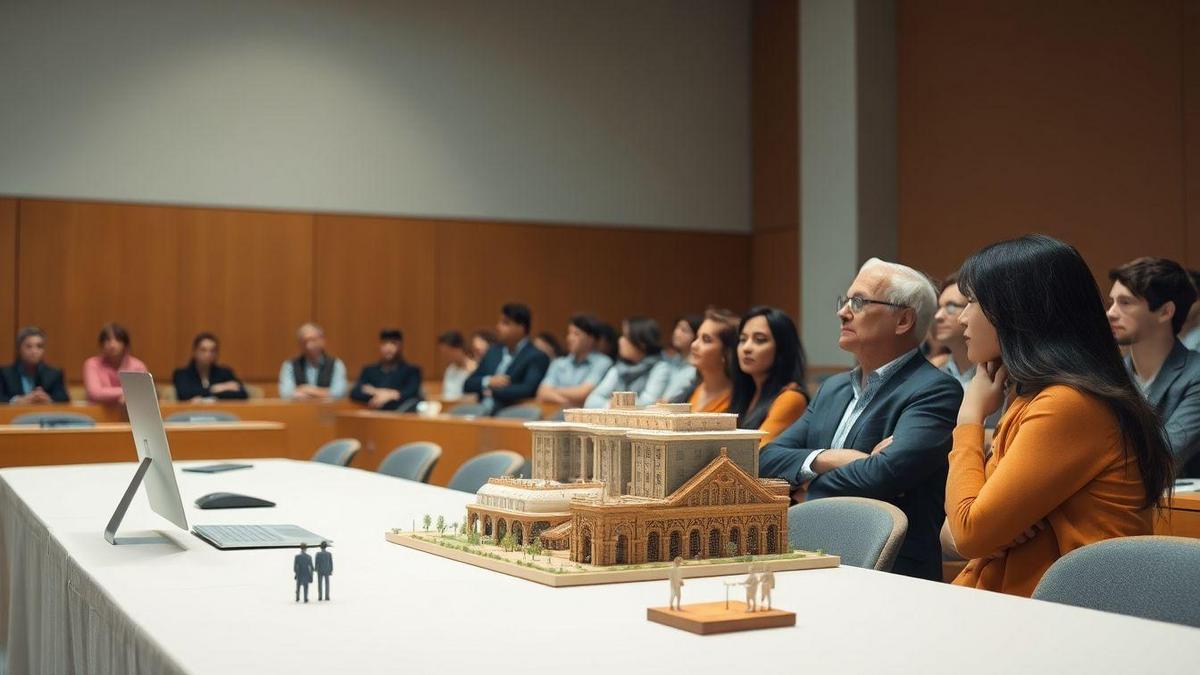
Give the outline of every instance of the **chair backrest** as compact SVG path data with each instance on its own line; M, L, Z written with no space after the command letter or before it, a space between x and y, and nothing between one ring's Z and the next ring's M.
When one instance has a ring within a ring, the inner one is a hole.
M431 472L442 453L442 448L434 442L415 442L402 445L392 450L379 465L377 471L390 476L427 483Z
M514 405L499 410L494 416L498 418L523 419L521 420L535 421L540 420L542 416L542 411L540 407L536 405Z
M35 425L46 428L51 427L91 427L96 425L95 420L86 414L71 412L37 412L35 413L27 413L15 416L9 423L16 425Z
M348 466L356 453L360 450L361 444L357 439L349 438L340 438L327 442L320 447L312 457L312 461L341 466Z
M789 543L797 550L820 551L840 556L842 564L862 568L890 571L907 530L907 518L901 510L889 503L858 497L831 497L806 502L792 506L788 511Z
M1178 537L1154 536L1138 536L1104 540L1072 551L1055 562L1044 574L1033 594L1032 598L1161 621L1200 627L1200 602L1196 601L1200 580L1200 540Z
M166 418L164 422L175 423L203 423L236 422L241 420L236 414L225 411L215 410L197 410L195 411L182 411L173 413Z
M488 414L489 410L485 405L481 404L466 403L456 406L450 410L448 414L452 416L484 416Z
M457 490L471 493L475 493L492 477L513 477L519 472L525 459L517 453L507 450L496 450L477 455L461 465L455 472L450 481L448 487Z

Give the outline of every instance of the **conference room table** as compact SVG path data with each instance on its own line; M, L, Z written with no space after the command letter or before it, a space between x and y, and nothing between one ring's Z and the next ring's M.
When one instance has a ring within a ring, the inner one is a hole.
M280 459L253 460L254 468L212 476L176 471L189 523L295 523L333 540L330 602L318 602L314 583L308 604L294 602L293 549L220 551L153 514L145 497L135 499L124 521L123 535L160 531L171 540L166 544L111 546L102 537L103 526L134 471L134 463L0 469L0 625L12 673L285 673L502 672L611 675L633 673L1031 673L1192 673L1200 650L1200 630L846 567L777 573L774 605L798 612L796 627L702 637L646 621L646 607L666 605L669 587L663 581L554 589L391 544L383 536L392 527L410 528L426 514L460 520L472 495L354 469ZM191 505L196 496L221 489L252 494L278 502L274 508L199 512ZM684 603L721 600L727 578L695 578L683 588Z

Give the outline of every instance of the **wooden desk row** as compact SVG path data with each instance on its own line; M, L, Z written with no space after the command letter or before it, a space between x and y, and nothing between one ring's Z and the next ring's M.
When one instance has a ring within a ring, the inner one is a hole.
M129 423L103 423L93 427L64 427L43 429L26 425L0 425L0 467L119 462L135 461L137 457ZM286 446L285 425L275 422L238 422L234 423L170 424L166 428L173 459L227 459L280 456L280 449Z
M1161 535L1200 538L1200 493L1192 492L1174 493L1168 504L1168 507L1155 522L1155 533Z

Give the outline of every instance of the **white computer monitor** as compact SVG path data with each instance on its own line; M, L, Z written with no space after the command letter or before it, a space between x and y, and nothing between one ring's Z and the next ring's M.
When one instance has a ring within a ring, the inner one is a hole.
M119 375L126 401L126 407L138 458L143 463L148 457L151 461L143 479L151 507L155 512L185 531L189 529L160 412L156 390L152 375L145 372L121 372Z

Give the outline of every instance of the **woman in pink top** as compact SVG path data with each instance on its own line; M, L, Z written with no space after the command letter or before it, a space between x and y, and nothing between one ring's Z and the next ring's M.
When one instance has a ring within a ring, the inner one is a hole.
M129 354L130 340L127 330L118 323L108 323L103 326L99 335L100 354L89 358L83 363L83 378L88 401L103 404L124 404L125 400L120 383L119 372L128 371L148 372L145 364Z

